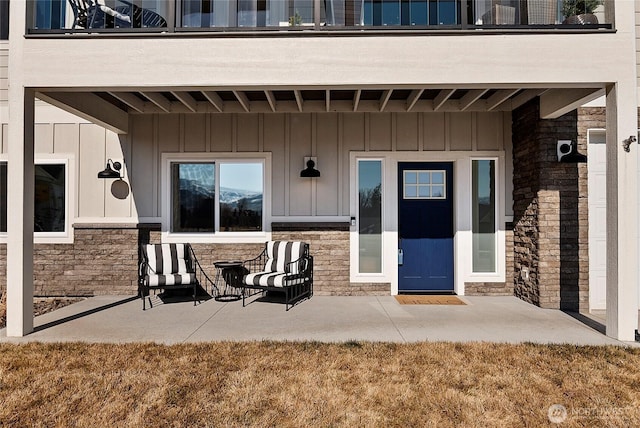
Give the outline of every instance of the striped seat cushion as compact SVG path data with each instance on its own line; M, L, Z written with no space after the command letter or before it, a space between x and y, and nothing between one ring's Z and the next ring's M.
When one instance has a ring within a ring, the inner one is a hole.
M151 287L158 286L188 285L196 284L196 277L195 273L185 273L183 274L153 275L146 275L145 278L146 284Z
M189 256L186 244L147 244L142 247L148 261L146 274L153 275L185 274L189 273L187 260Z
M287 267L291 270L287 273L299 274L299 265L297 264L286 266L290 263L299 259L304 256L307 244L303 242L291 241L269 241L267 244L267 261L264 270L266 272L285 272Z
M262 286L284 287L286 278L290 278L286 283L287 286L302 284L306 281L302 278L290 279L294 275L281 272L262 271L262 272L252 273L244 276L243 280L243 284Z

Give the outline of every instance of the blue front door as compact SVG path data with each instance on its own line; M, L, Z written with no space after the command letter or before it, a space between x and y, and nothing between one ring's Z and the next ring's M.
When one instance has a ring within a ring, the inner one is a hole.
M454 290L453 265L453 164L449 162L400 162L398 168L399 268L399 292L431 292L435 291L450 292Z

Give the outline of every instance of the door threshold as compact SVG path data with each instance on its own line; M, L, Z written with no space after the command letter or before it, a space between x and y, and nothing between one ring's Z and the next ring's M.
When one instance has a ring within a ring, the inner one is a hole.
M448 290L441 291L437 291L429 290L427 291L400 291L399 290L398 295L458 295L453 291L446 291Z

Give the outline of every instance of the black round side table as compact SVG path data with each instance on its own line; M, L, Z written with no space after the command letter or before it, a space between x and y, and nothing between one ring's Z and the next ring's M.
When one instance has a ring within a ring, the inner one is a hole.
M242 282L242 276L244 275L245 269L242 261L219 261L214 263L216 270L215 282L221 293L215 297L215 300L220 301L235 301L241 299L243 291ZM220 287L222 281L224 282L224 286Z

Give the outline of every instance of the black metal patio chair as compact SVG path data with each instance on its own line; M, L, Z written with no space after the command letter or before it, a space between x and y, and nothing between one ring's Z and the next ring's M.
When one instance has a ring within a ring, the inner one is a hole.
M309 245L303 242L291 241L269 241L265 243L265 248L260 255L253 259L244 262L244 266L249 272L242 277L241 285L243 289L242 295L244 307L249 290L254 289L261 293L270 291L279 292L284 292L285 298L285 307L287 311L297 301L305 297L310 298L313 294L313 257L309 253Z
M138 291L143 303L143 310L146 309L146 297L149 297L149 303L151 307L150 290L161 290L192 289L194 307L197 303L197 295L199 287L206 291L208 287L213 296L217 295L218 290L215 284L201 267L190 244L142 244L140 251L140 263L138 275Z
M154 28L167 27L167 22L162 16L155 12L146 8L142 8L126 0L116 0L117 6L113 7L108 6L95 0L68 0L74 14L74 19L73 28L86 29L113 28Z

